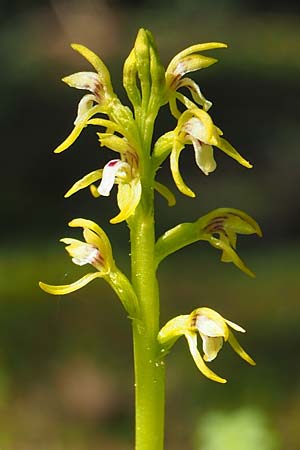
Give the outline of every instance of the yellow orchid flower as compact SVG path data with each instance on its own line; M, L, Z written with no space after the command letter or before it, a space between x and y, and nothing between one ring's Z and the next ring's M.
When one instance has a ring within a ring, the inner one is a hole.
M83 287L96 278L106 278L114 267L114 263L111 246L108 238L105 233L97 224L92 221L84 219L74 219L69 224L70 227L83 227L83 236L86 242L71 238L64 238L60 241L67 244L66 249L72 259L73 263L80 266L88 264L92 265L98 271L87 274L75 282L68 285L51 285L40 282L39 284L42 289L47 292L56 295L64 295L75 291Z
M209 369L205 363L213 361L222 347L224 342L228 342L236 353L243 359L251 365L255 365L254 360L245 352L236 339L230 328L243 333L246 331L238 325L224 318L218 312L206 307L203 307L195 309L191 314L178 316L170 320L160 331L158 335L158 340L163 347L164 352L172 346L180 336L184 336L187 340L191 354L197 367L207 378L220 383L226 383L226 379L222 378ZM198 349L197 342L198 335L200 335L202 342L203 358Z
M213 146L215 146L242 165L247 168L251 168L253 166L247 161L233 148L231 144L222 137L222 131L215 125L207 112L197 108L184 111L181 115L174 133L174 137L173 146L170 157L171 170L175 183L180 191L184 194L191 197L195 197L195 193L185 184L179 170L179 160L180 154L187 144L192 144L194 149L196 164L205 175L208 175L216 169L216 164L213 152Z
M237 242L237 234L247 235L256 234L261 238L262 232L256 221L244 212L233 208L218 208L203 216L194 222L188 223L182 223L167 231L157 240L156 247L156 264L158 264L169 255L182 248L194 242L201 241L206 241L222 252L221 262L231 262L237 267L249 276L254 277L254 273L249 269L236 252Z
M68 197L90 185L91 192L95 197L104 196L109 196L114 184L118 185L117 203L120 209L120 213L109 221L114 224L126 220L133 214L141 198L141 183L138 164L139 160L136 152L130 145L126 139L109 133L98 133L101 145L104 145L113 150L120 153L120 158L111 160L101 169L96 170L86 175L72 186L64 196ZM94 182L101 181L98 187L94 186Z
M168 95L168 100L170 105L170 109L175 118L179 118L180 114L181 114L177 106L177 99L188 108L194 108L196 104L202 106L205 111L208 111L213 104L204 97L198 85L191 79L183 76L187 73L205 68L217 62L217 59L201 55L199 52L219 48L226 48L227 44L216 42L210 42L191 46L177 54L171 61L166 71L166 84ZM177 90L181 88L187 88L192 96L194 103Z
M94 197L105 196L109 196L114 185L118 184L117 202L120 210L119 214L110 220L111 223L115 224L128 219L134 212L140 201L142 189L139 171L139 158L137 152L134 150L125 137L122 138L116 135L109 133L97 133L102 146L105 146L116 152L120 153L120 158L110 160L103 168L94 171L86 175L75 183L66 193L65 198L69 197L80 190L90 186L91 193ZM175 205L175 198L168 188L161 183L155 182L154 187L159 193L167 199L169 206ZM93 184L101 179L101 181L98 187Z
M71 47L89 61L96 71L97 72L79 72L65 77L61 80L71 87L82 90L87 90L91 92L91 94L85 94L78 104L78 109L76 118L74 122L75 127L68 137L55 149L55 153L59 153L71 146L85 127L92 118L94 116L99 113L105 113L109 103L115 96L112 86L109 71L99 57L85 46L78 44L72 44ZM103 127L107 125L106 122L110 122L102 119L103 123Z

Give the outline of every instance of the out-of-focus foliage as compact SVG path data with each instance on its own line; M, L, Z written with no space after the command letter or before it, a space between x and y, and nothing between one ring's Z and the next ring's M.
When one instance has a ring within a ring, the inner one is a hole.
M279 450L279 443L277 435L268 423L265 415L258 409L248 407L239 409L234 411L215 411L205 414L199 424L199 433L197 449L202 450L252 450L255 448L262 450Z

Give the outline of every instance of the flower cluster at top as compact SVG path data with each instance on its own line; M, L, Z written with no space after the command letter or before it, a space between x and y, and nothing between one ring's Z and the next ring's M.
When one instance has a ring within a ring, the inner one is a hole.
M82 45L75 44L71 47L85 57L96 72L79 72L63 78L63 81L72 87L90 92L82 97L79 103L73 131L54 151L58 154L71 146L86 126L91 125L101 127L97 133L100 145L119 154L104 166L88 174L74 184L65 195L67 198L83 188L89 187L93 196L109 196L114 185L118 185L117 201L121 213L111 219L111 223L117 223L127 219L133 215L141 199L143 179L147 160L151 157L154 174L158 170L162 162L170 155L171 170L176 186L183 194L194 197L194 193L184 182L179 169L179 160L182 150L191 145L194 151L195 161L200 170L207 175L216 169L213 147L217 147L244 166L250 168L251 164L242 157L222 136L222 132L214 123L208 112L212 104L203 95L198 85L185 74L208 67L216 62L215 58L202 55L202 52L226 47L223 43L213 42L191 46L176 55L165 70L160 62L152 36L147 30L140 29L134 47L124 65L123 84L132 104L133 110L122 104L112 87L109 71L99 57ZM158 139L151 154L151 141L154 122L160 108L168 102L171 113L177 121L175 129L169 131ZM166 198L170 206L175 203L175 198L166 186L154 180L153 188ZM187 90L191 98L181 93L183 87Z

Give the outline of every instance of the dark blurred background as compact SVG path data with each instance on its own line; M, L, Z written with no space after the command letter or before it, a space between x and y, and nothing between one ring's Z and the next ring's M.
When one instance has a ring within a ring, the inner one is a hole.
M244 326L249 332L239 340L257 361L255 369L246 365L226 346L213 366L217 373L229 379L229 384L220 386L204 378L196 371L184 341L179 341L168 358L166 448L194 450L296 450L300 448L300 373L299 352L300 336L299 279L299 187L300 3L290 1L261 2L257 0L113 1L30 1L2 0L0 6L2 169L0 194L2 207L0 273L0 447L7 450L124 450L133 448L133 382L130 325L114 295L104 283L95 283L76 293L57 299L40 291L37 285L39 279L55 284L68 284L85 271L73 265L58 240L62 236L76 236L67 229L67 221L79 216L97 220L110 235L118 263L128 274L128 230L124 224L112 226L107 222L117 211L113 196L95 201L86 190L65 201L62 194L82 175L103 165L111 156L109 151L98 148L95 130L87 128L73 147L59 156L51 152L71 130L81 92L70 89L59 81L63 76L81 70L90 70L89 65L69 47L70 42L82 43L99 54L110 68L115 89L125 101L121 83L123 62L132 47L138 27L147 27L154 33L164 64L185 47L198 42L221 41L229 44L229 49L209 52L220 60L218 64L192 75L208 98L213 101L212 116L228 139L255 167L251 170L245 169L216 150L217 170L207 178L195 168L192 151L182 153L182 171L187 182L197 193L196 201L177 194L177 206L170 209L157 198L157 234L182 221L193 220L215 208L227 206L243 209L258 220L264 232L264 238L240 238L239 253L258 276L251 280L231 265L220 263L218 252L202 243L179 252L162 264L160 274L162 310L162 323L175 315L188 313L198 306L211 306L230 319ZM157 125L157 133L172 129L174 124L165 108ZM176 192L167 164L158 177Z

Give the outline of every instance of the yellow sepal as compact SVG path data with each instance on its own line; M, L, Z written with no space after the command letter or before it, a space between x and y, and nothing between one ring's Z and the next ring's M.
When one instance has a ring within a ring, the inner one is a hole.
M64 295L78 290L85 286L92 281L97 278L99 278L103 277L103 273L99 272L95 272L87 274L75 282L68 285L51 285L40 282L39 283L40 288L44 290L46 292L55 295Z

